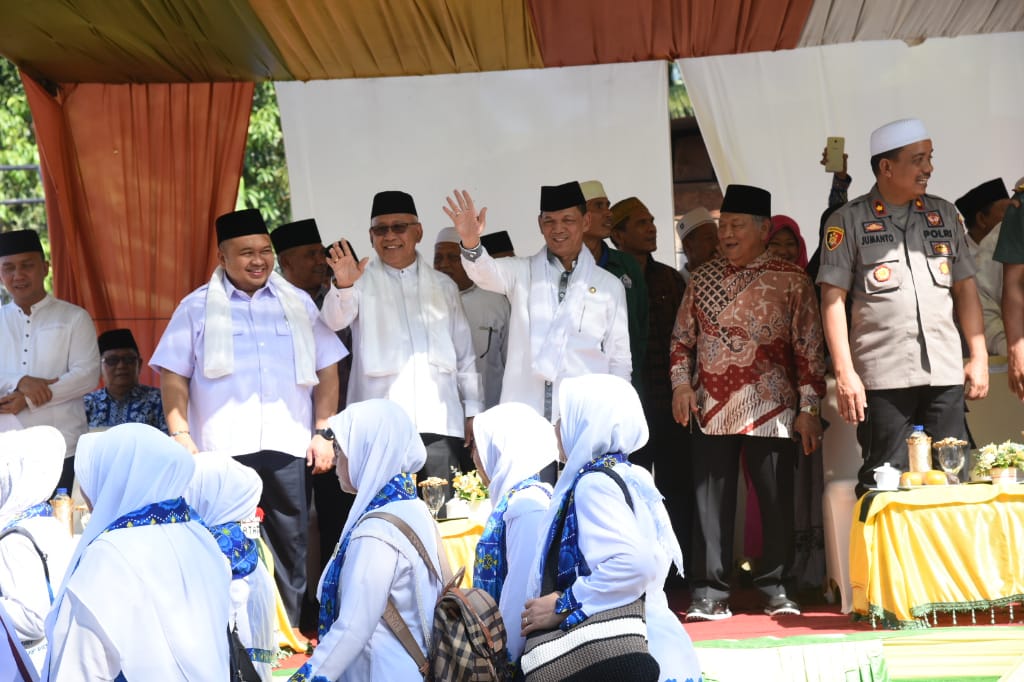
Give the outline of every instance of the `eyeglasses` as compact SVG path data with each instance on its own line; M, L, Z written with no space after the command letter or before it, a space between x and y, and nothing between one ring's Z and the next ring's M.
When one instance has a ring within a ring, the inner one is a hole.
M405 233L409 227L421 224L418 222L403 222L389 225L375 225L370 227L370 231L377 237L384 237L390 231L397 235L401 235Z
M114 367L120 364L133 365L139 362L139 356L134 354L127 355L114 355L104 356L102 359L103 364L109 367Z

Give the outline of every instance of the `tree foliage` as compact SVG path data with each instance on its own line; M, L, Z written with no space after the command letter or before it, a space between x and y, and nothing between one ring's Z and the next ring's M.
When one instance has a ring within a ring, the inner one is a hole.
M291 220L290 190L278 104L274 87L270 81L256 84L252 113L250 119L245 157L237 204L239 208L258 208L271 229Z
M0 134L0 166L34 166L38 169L39 157L27 98L16 65L0 56ZM6 200L29 199L41 199L43 195L41 177L36 169L26 170L0 170L0 199ZM45 206L41 203L26 204L0 204L0 231L30 228L46 233Z
M679 68L677 62L670 62L669 67L669 85L668 100L671 119L684 118L694 116L694 110Z

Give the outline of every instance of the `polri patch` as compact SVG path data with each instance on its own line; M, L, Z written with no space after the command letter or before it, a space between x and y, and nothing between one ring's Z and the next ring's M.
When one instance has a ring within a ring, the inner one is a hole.
M936 211L929 211L925 213L925 217L927 222L930 227L940 227L944 225L941 215Z
M949 256L952 252L951 243L947 241L932 241L930 243L933 255Z
M883 283L887 281L891 278L892 272L891 268L888 266L883 264L876 267L873 271L873 277L878 283Z
M862 224L864 232L871 233L885 231L886 227L884 223L879 221L872 221L870 222L866 222Z
M831 226L826 229L825 238L825 242L826 246L829 251L833 251L844 241L845 232L843 228L838 226Z

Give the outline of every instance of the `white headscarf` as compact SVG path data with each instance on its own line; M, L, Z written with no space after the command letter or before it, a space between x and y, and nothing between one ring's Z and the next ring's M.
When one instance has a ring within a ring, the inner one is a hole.
M426 462L426 450L419 435L404 409L390 400L373 399L352 404L346 409L328 420L329 425L336 436L338 444L348 461L349 477L357 492L350 512L340 537L344 538L358 521L371 501L387 482L400 473L416 473Z
M555 488L550 507L541 526L548 533L565 497L581 469L595 459L610 453L622 453L628 456L646 444L649 434L642 406L636 391L628 381L612 375L593 374L565 379L561 384L559 399L559 432L566 459L564 470ZM655 521L657 540L682 573L682 554L661 496L648 470L638 466L619 464L613 468L629 486L634 505L647 504ZM541 581L540 568L543 552L538 552L526 594L531 597L539 595Z
M473 426L474 437L482 467L489 480L488 489L492 507L497 505L506 492L521 481L534 475L558 458L557 443L551 423L538 414L534 409L524 404L512 402L497 405L476 416Z
M66 444L61 432L52 426L36 426L20 430L0 433L0 529L21 512L41 502L48 500L59 480L62 470Z
M230 571L212 536L197 522L143 526L102 533L116 519L149 504L183 496L196 468L193 456L159 430L144 424L122 424L102 433L82 435L78 444L75 469L83 493L92 503L92 515L73 557L46 626L51 655L55 651L54 626L69 584L75 582L73 609L80 605L102 623L107 636L116 647L126 679L143 679L157 668L168 671L167 679L207 680L227 672L227 643L225 634L229 611ZM117 598L119 584L144 584L145 594L154 600L150 609ZM114 550L125 562L80 561L94 542L99 546L101 533L104 553ZM187 602L169 602L183 586L188 592ZM196 641L203 641L203 655L197 655Z

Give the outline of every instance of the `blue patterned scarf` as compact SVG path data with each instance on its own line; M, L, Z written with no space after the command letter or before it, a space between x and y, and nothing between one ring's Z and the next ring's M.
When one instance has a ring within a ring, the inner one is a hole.
M259 560L256 542L243 534L240 522L235 521L216 525L207 528L218 544L221 551L230 562L233 580L244 578L254 571Z
M506 527L504 516L511 498L515 493L532 485L541 485L537 474L518 483L505 493L489 516L482 534L477 544L473 576L473 586L487 591L498 603L504 582L508 572L506 537ZM545 486L544 491L550 497L550 492Z
M610 468L620 463L627 463L627 456L622 453L610 453L592 461L582 468L576 475L569 490L563 497L542 549L541 562L541 575L543 580L548 551L553 542L560 541L555 590L566 591L579 576L590 575L590 569L579 549L578 540L578 524L575 507L574 492L579 480L586 474L606 467ZM559 521L565 519L562 535L560 539L555 537L559 527Z
M101 533L106 533L118 529L140 527L163 524L185 523L192 520L189 506L182 497L178 497L145 505L120 517L107 526Z
M4 527L0 532L5 532L21 521L34 517L53 517L53 509L49 503L44 501L25 509L12 518Z
M340 582L341 570L352 533L358 524L358 520L339 543L324 574L321 592L321 602L318 627L319 638L322 642L338 616L338 587ZM402 473L389 480L375 496L360 515L360 519L366 514L391 502L416 499L416 490L412 475L408 473Z

